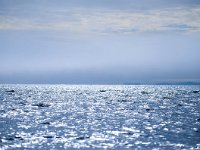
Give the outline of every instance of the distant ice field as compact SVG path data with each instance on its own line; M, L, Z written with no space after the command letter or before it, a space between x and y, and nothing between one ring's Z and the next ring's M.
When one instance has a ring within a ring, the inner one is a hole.
M28 149L96 149L175 149L200 149L200 86L182 86L134 85L0 85L0 149L4 150L9 149L17 150Z

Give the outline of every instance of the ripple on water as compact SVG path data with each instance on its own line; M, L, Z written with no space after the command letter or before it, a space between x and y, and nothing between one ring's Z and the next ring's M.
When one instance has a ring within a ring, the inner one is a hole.
M200 145L199 139L200 111L199 107L200 103L200 86L117 86L69 85L0 85L0 99L1 103L0 108L0 145L2 149L15 149L19 148L44 149L85 148L83 149L98 148L103 148L122 149L126 148L137 149L199 149Z

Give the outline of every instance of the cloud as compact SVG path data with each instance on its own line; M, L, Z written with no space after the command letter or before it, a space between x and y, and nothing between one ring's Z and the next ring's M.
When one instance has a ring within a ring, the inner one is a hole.
M193 31L198 30L199 27L192 26L185 24L170 24L166 26L163 27L170 29L168 30L181 31Z
M30 14L27 16L19 15L6 15L6 11L0 15L0 30L53 30L68 31L78 33L85 33L108 34L119 34L141 32L160 32L171 31L198 32L200 31L200 6L196 6L194 7L178 7L174 8L150 10L136 11L130 10L126 11L101 9L94 9L90 10L86 9L62 10L50 10L40 13L35 16Z

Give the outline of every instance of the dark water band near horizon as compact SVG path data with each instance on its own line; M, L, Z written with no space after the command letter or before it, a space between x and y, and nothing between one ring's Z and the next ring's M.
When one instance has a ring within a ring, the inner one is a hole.
M0 149L4 150L11 149L15 150L30 149L79 149L148 149L192 149L200 149L200 85L115 85L13 85L0 84Z

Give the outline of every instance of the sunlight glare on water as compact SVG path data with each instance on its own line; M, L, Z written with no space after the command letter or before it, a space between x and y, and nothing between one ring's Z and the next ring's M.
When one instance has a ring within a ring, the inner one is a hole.
M137 149L200 149L200 86L156 86L112 85L0 85L0 149L27 149L31 148L36 149L72 149L76 148L93 149L127 149L125 148Z

